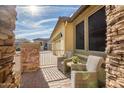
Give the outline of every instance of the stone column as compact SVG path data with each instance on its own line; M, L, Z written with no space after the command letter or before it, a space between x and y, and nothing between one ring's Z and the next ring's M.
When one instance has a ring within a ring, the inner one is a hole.
M21 71L24 72L28 72L37 71L40 67L40 43L22 43L21 46Z
M13 72L13 68L14 62L13 62L15 51L14 43L15 37L14 33L13 32L14 28L15 30L16 15L17 15L16 13L16 9L15 11L16 6L5 6L1 5L0 8L0 87L7 87L5 88L12 87L17 87L18 85L16 84L15 73Z
M107 55L106 62L106 87L113 87L111 88L117 87L115 88L120 87L124 87L124 6L120 6L110 5L108 6L106 6L107 23L107 34L106 32L107 38L107 44L106 51Z

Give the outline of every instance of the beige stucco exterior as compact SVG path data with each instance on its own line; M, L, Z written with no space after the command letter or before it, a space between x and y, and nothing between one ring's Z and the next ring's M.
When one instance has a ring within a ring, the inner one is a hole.
M65 51L73 51L74 49L73 42L73 38L74 34L73 31L73 27L72 23L67 23L66 21L65 30Z
M79 51L82 55L83 54L89 55L90 54L103 56L105 53L103 52L95 51L91 51L89 50L89 46L88 31L88 17L90 16L100 9L104 7L103 5L92 5L94 6L90 6L76 17L72 22L73 26L73 32L74 36L73 39L74 37L73 44L74 50L79 53ZM82 21L84 21L84 37L85 35L84 39L85 41L84 42L84 46L85 44L84 50L80 50L76 49L76 39L75 35L77 35L75 33L76 29L76 25L80 23Z
M57 25L53 32L51 36L52 48L53 53L58 56L60 56L64 54L64 49L65 51L64 44L65 46L64 42L64 38L65 28L64 21L60 21ZM61 35L62 35L62 36L61 37Z
M64 55L66 51L70 51L74 50L73 47L73 39L72 41L73 37L73 27L72 23L70 23L65 20L63 20L59 19L57 24L51 36L52 48L54 54L58 56L63 56Z
M104 7L103 5L92 5L94 6L89 6L77 16L76 16L72 21L70 17L70 19L71 21L66 20L62 21L60 19L56 26L51 36L51 40L53 44L52 50L62 50L64 51L63 54L67 51L75 51L75 52L87 55L91 54L95 55L104 56L105 54L104 52L96 51L89 51L89 46L88 31L88 17L90 16L100 9ZM85 44L84 50L82 50L76 49L76 25L80 23L81 22L84 21L84 37L85 35L84 40L85 40L84 43L85 43L84 46ZM62 37L60 38L56 38L58 39L54 40L60 32L62 33Z

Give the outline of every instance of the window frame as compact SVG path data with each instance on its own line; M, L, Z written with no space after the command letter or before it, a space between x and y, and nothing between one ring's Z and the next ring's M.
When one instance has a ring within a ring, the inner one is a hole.
M78 50L85 50L85 20L81 20L79 23L75 24L75 49ZM77 48L77 37L76 39L77 33L76 35L77 31L77 26L82 23L83 21L83 36L84 40L82 41L83 43L83 49L81 49Z
M99 53L105 53L105 49L104 51L90 50L90 48L89 50L90 46L89 42L90 44L89 39L89 21L88 20L90 16L91 16L101 9L105 7L105 6L100 7L102 8L97 9L91 13L87 16L87 24L88 22L87 26L88 32L87 34L88 38L88 43L87 41L88 45L88 49L89 53L96 53L94 52ZM106 26L107 28L107 23ZM107 29L106 30L107 32ZM105 48L106 48L106 47L105 46Z
M88 23L88 18L95 13L104 7L106 6L102 5L98 7L93 8L95 9L89 10L91 11L85 14L81 14L79 18L79 15L75 20L74 22L73 20L73 24L74 28L73 26L74 31L74 35L72 36L74 36L73 41L74 51L76 52L81 51L83 54L83 52L87 52L88 54L105 56L105 51L101 51L89 50L89 36L88 32L89 34ZM85 45L84 49L76 49L76 25L80 23L82 21L84 21L84 33L85 37L84 35L85 41L84 39Z

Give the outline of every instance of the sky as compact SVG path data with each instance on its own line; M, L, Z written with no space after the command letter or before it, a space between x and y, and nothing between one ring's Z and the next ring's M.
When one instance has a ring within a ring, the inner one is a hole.
M49 6L45 6L41 5L43 6L17 6L16 8L17 14L16 29L15 28L16 39L25 38L31 40L38 38L49 38L57 22L59 16L70 16L81 6L71 5L63 5Z

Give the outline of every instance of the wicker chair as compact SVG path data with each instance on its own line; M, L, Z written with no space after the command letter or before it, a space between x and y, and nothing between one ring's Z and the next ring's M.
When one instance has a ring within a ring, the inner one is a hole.
M65 57L57 57L57 65L58 71L59 69L62 73L64 70L63 62L65 58Z
M57 57L57 65L58 71L59 69L62 73L66 74L69 70L69 69L66 65L67 62L71 61L71 56L74 54L70 51L68 52L66 52L66 56L64 57Z
M81 71L73 71L75 70L71 71L71 75L72 87L79 88L89 88L87 87L92 88L98 87L98 77L99 79L98 73L100 69L102 64L103 64L104 61L102 57L94 56L90 56L92 55L88 56L88 59L86 65L83 66L83 69L85 70Z

